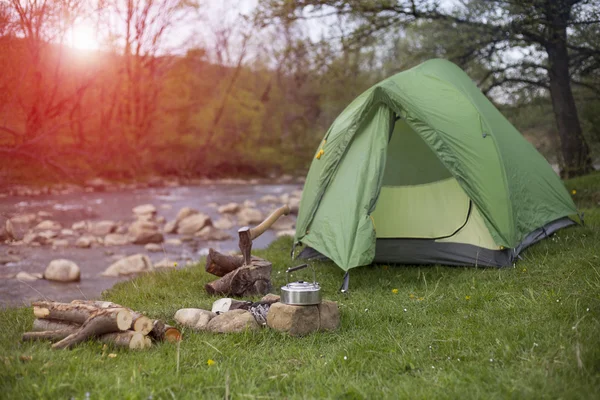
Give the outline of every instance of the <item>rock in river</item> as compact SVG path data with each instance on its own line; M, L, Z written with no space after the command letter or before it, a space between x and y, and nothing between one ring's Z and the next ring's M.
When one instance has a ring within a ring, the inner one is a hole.
M104 276L111 276L116 277L122 275L128 275L143 272L153 271L154 267L150 259L145 254L136 254L119 260L108 267L102 274Z
M129 230L129 234L132 238L132 242L135 244L162 243L165 239L159 229L158 225L150 221L139 220L130 225Z
M183 235L192 235L199 231L206 226L212 225L210 217L206 215L201 213L197 213L192 215L185 218L179 222L177 232Z
M67 282L80 281L80 269L77 264L72 261L64 259L57 259L50 262L46 269L44 273L44 278L48 280L54 281Z

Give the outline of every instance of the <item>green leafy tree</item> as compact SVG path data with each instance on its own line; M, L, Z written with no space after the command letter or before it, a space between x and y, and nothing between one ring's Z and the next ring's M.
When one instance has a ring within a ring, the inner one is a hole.
M259 18L266 24L336 15L345 19L351 29L350 40L359 44L382 32L401 29L423 22L435 22L445 35L438 38L440 44L451 42L460 44L461 53L454 55L464 63L475 61L485 68L478 71L486 91L498 87L530 87L549 92L559 137L563 164L562 174L567 177L585 174L593 169L589 146L584 137L573 93L573 85L579 85L595 92L599 90L599 82L590 82L589 77L600 69L600 44L598 33L600 22L600 0L464 0L451 9L442 6L440 1L425 0L270 0L260 3Z

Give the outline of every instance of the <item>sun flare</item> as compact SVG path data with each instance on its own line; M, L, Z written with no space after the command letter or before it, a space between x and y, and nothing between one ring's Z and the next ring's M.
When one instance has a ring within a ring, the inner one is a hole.
M72 28L67 38L69 45L74 48L85 50L97 50L100 46L97 37L96 33L93 28L89 25L77 25Z

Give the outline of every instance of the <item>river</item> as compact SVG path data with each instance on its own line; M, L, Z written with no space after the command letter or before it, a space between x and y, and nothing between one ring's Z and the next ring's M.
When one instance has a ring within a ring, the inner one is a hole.
M199 239L179 245L163 244L163 252L149 253L140 245L101 247L83 249L72 246L54 249L50 246L13 246L0 243L0 256L15 257L18 261L0 264L0 306L28 305L32 300L45 299L59 301L69 301L73 299L98 298L102 292L128 277L112 278L100 276L102 272L120 257L144 252L155 262L167 258L178 262L178 268L184 268L186 263L197 261L211 247L223 252L238 249L237 238L238 225L234 225L231 229L226 230L233 239L217 242L207 242ZM302 184L235 184L216 183L203 185L160 188L150 188L104 192L84 192L56 195L45 195L32 197L12 196L0 198L0 215L5 218L20 214L46 212L51 216L47 218L58 222L67 229L74 223L82 220L91 221L110 220L130 223L135 220L131 209L142 204L153 204L158 210L158 215L165 217L167 221L174 220L177 213L182 207L191 207L210 216L214 220L221 218L215 206L232 202L241 203L248 200L256 202L256 207L266 215L276 204L259 202L264 195L279 196L302 188ZM77 263L81 270L81 281L76 283L60 283L43 280L24 282L10 277L21 271L33 273L43 273L49 261L63 257ZM254 241L254 248L265 248L275 237L275 232L270 230ZM177 234L168 234L164 239L177 238Z

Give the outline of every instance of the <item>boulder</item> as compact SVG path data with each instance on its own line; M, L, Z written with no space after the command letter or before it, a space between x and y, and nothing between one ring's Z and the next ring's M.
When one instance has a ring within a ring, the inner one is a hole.
M232 202L218 207L217 211L222 214L233 214L237 213L240 209L240 205L236 203Z
M82 232L83 231L87 231L89 228L89 223L86 221L79 221L72 224L71 229L74 231Z
M154 243L150 243L145 245L145 250L149 252L161 252L163 249L161 245Z
M22 214L11 217L10 220L14 225L27 226L32 226L34 222L35 222L37 218L36 214L28 213L30 214Z
M207 226L199 230L201 231L194 235L204 240L209 241L221 241L228 240L232 238L229 234L218 229L212 226Z
M0 254L0 265L2 265L12 263L16 263L22 260L21 259L21 258L15 255L7 254Z
M271 305L267 314L267 325L271 328L282 332L286 332L293 336L303 336L318 330L320 325L319 310L316 305L304 306L287 305L280 302L277 302Z
M91 224L89 231L92 235L99 236L105 236L116 231L118 225L114 222L109 220L105 220L103 221L99 221Z
M46 245L51 244L53 238L57 236L57 233L52 231L46 231L44 232L30 232L25 235L23 239L24 244L32 245L30 244Z
M246 208L253 208L257 206L256 202L249 200L245 200L243 203L243 207Z
M182 241L179 239L176 238L166 239L165 244L167 244L173 246L180 246L182 245Z
M327 300L323 300L318 306L319 312L319 330L323 331L332 330L337 330L340 325L340 317L339 308L337 302Z
M75 241L75 246L79 248L89 248L93 245L91 244L97 243L97 241L95 237L91 236L83 236L79 238L78 238L76 242Z
M264 195L266 196L261 197L259 201L263 203L279 203L279 198L273 195Z
M150 259L145 254L136 254L117 261L108 267L102 274L102 276L111 276L115 277L117 276L135 274L137 273L153 271L154 267Z
M43 278L42 274L36 273L30 273L22 271L18 273L17 273L15 277L15 279L23 281L35 281Z
M105 236L103 241L105 246L120 246L127 245L130 241L129 237L125 235L117 233L113 233Z
M178 227L177 232L183 235L192 235L201 230L206 226L212 225L210 217L204 214L200 213L196 213L187 217L183 219L178 223Z
M166 222L166 218L163 216L157 216L159 217L155 217L154 220L157 224L165 224Z
M61 224L55 221L47 220L45 220L36 225L34 229L36 231L49 231L47 230L56 231L60 231L62 228Z
M261 223L264 218L263 214L258 209L250 208L242 208L237 214L237 216L241 225L247 225Z
M176 268L178 264L177 263L176 261L170 260L166 258L165 258L154 265L155 268Z
M260 299L260 302L272 304L280 301L280 295L277 295L272 293L268 293Z
M47 280L63 282L71 282L80 280L80 269L77 264L72 261L64 259L57 259L50 262L46 269L44 273L44 278Z
M206 329L211 332L218 333L230 333L241 332L249 330L259 330L260 326L249 311L238 309L236 310L229 311L212 318L207 324Z
M163 232L166 234L171 234L176 233L177 229L177 221L171 221L166 223L163 229Z
M38 211L37 216L41 219L47 219L52 218L52 213L45 211Z
M144 204L133 208L133 212L136 217L136 218L149 219L153 218L156 214L157 210L155 206L151 204Z
M231 229L233 227L233 223L230 219L226 218L221 218L219 219L213 223L213 226L218 229L225 230Z
M295 229L292 229L288 230L277 231L276 236L277 237L289 236L294 237L296 233Z
M16 235L14 227L10 219L5 220L4 233L5 237L4 240L16 240Z
M134 244L162 243L164 240L163 234L159 230L158 225L150 221L139 220L130 225L128 232L131 237Z
M189 207L185 207L181 209L180 209L176 217L176 225L177 225L183 220L188 217L198 213L200 212L196 210Z
M194 330L205 330L209 322L212 318L216 317L216 314L210 311L205 310L196 308L184 308L186 309L181 309L176 312L174 318L178 323L182 325L190 328Z
M66 239L54 239L52 242L52 248L54 249L65 248L69 247L70 242Z
M62 229L60 232L60 236L65 237L72 237L77 235L75 231L71 229Z

